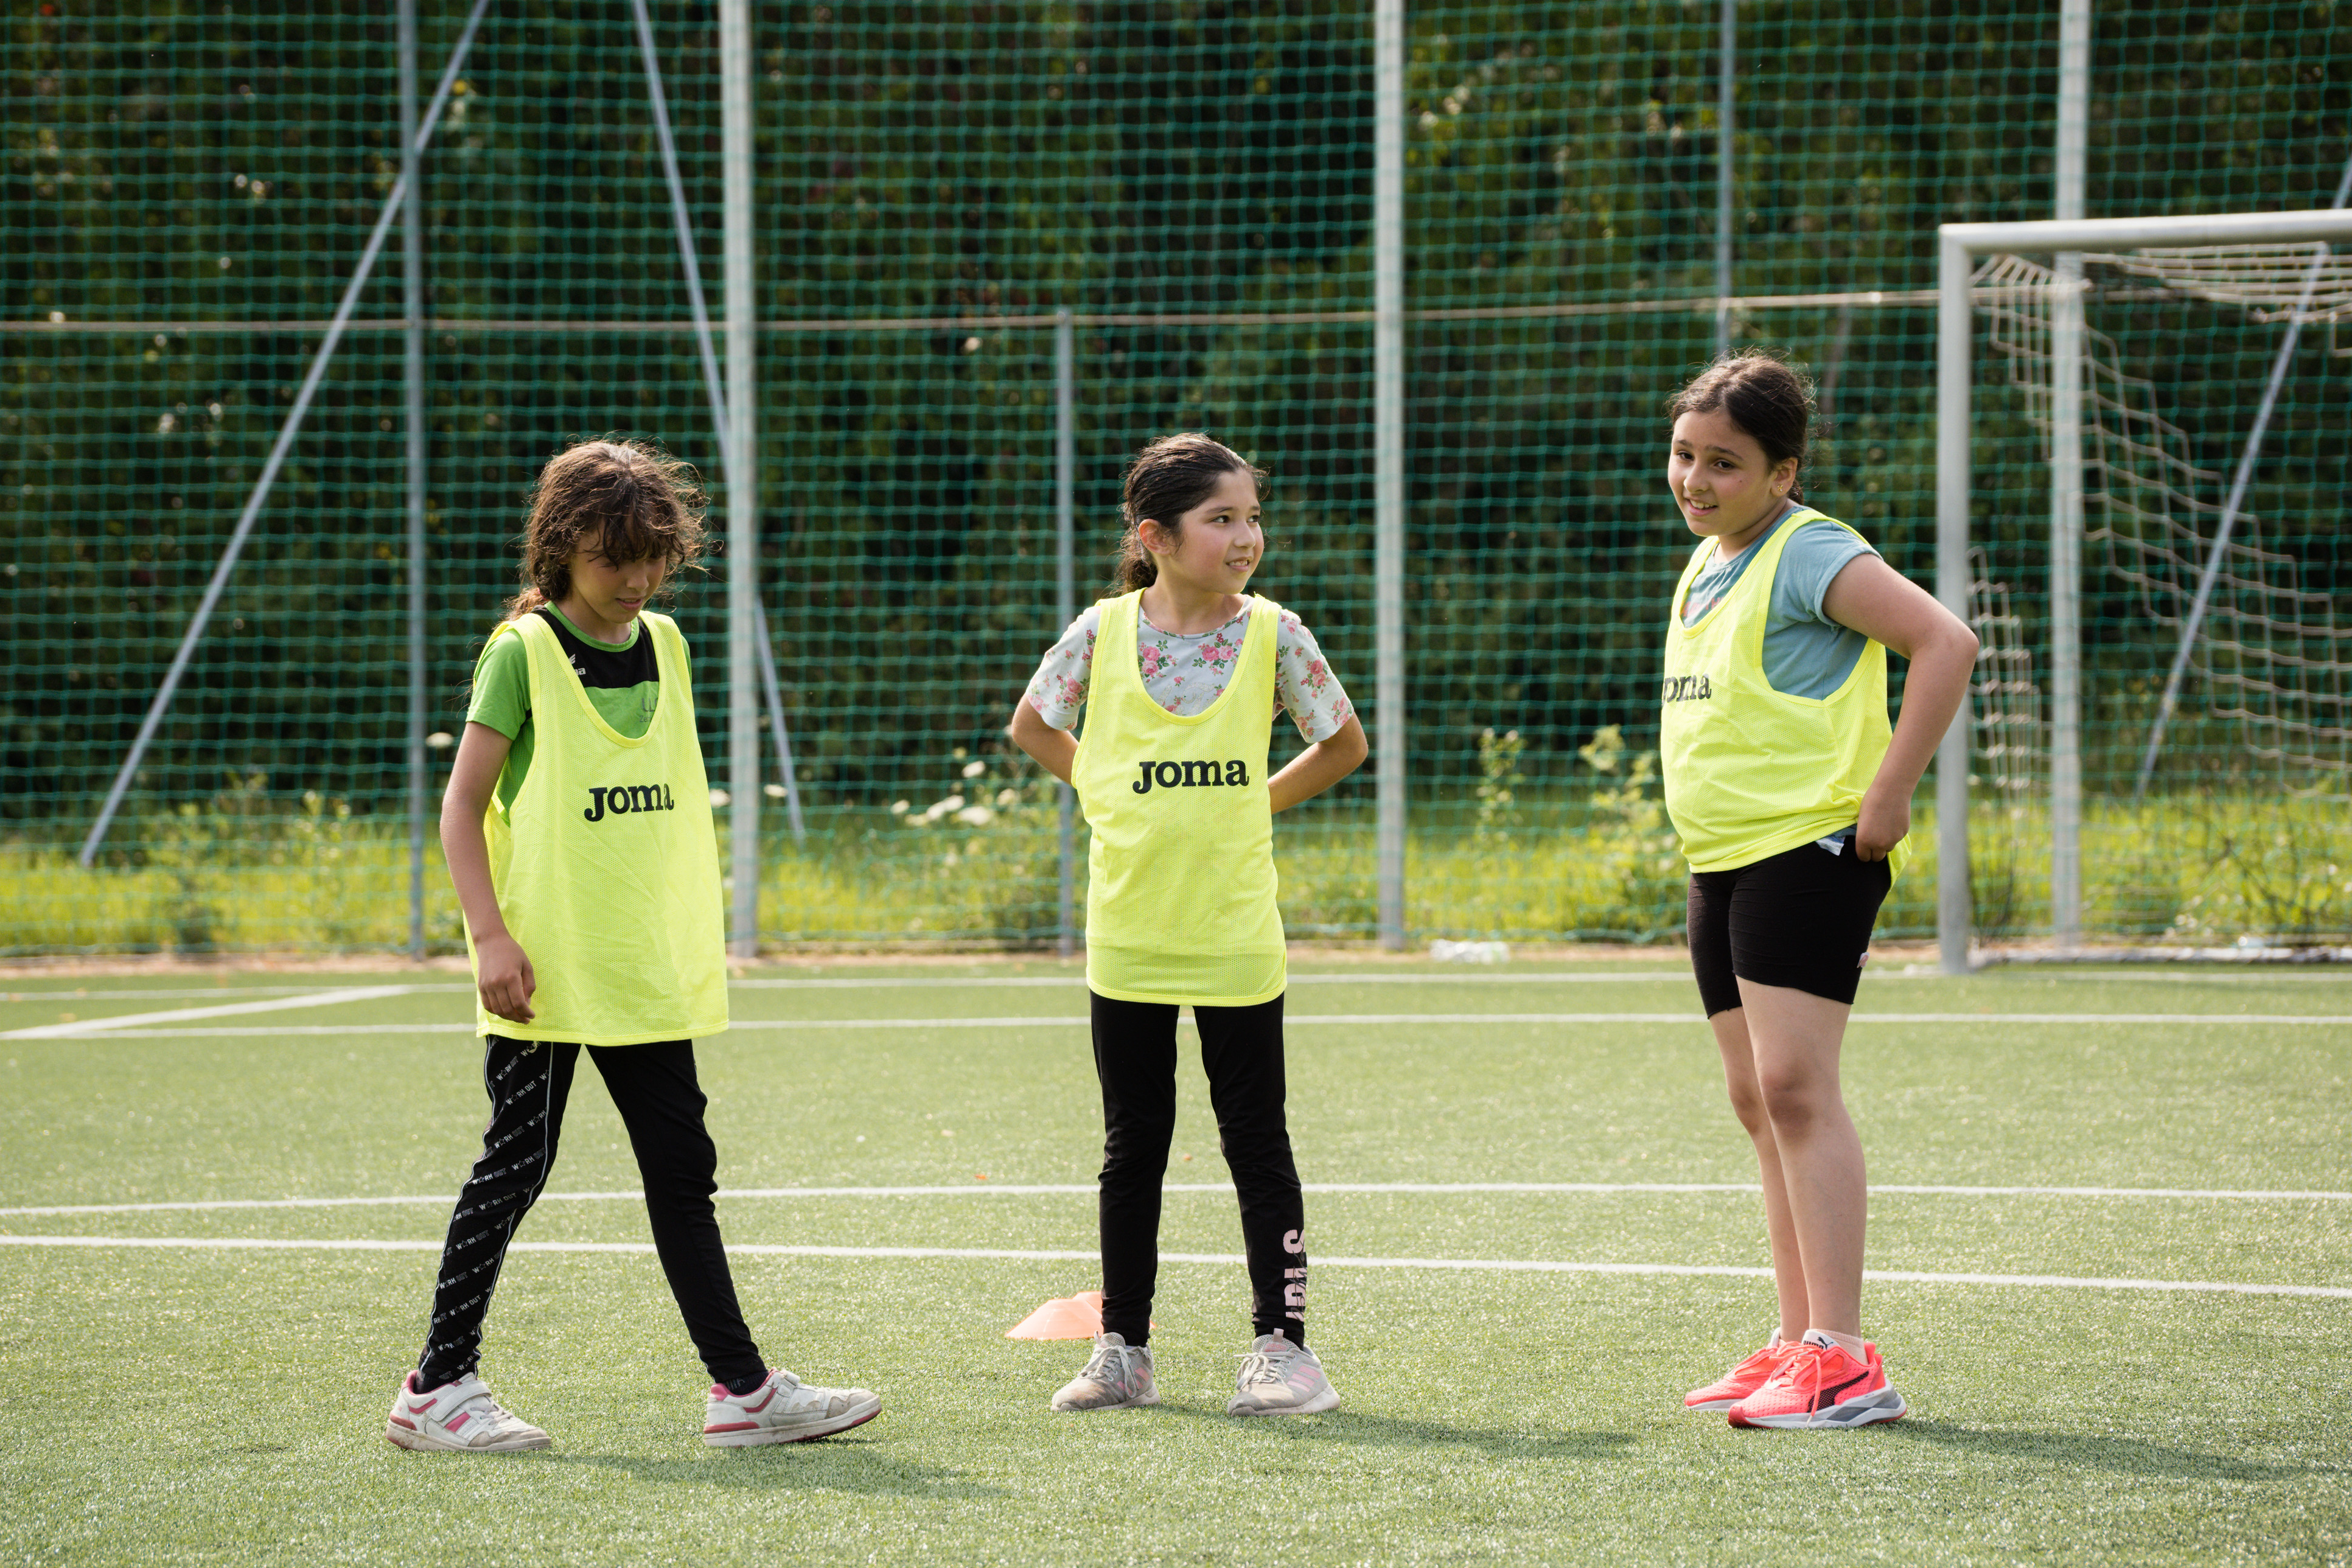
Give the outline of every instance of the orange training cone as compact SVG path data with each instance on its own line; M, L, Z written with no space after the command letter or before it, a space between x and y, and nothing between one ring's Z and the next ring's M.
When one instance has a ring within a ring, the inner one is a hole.
M1006 1338L1043 1340L1090 1339L1102 1333L1101 1311L1104 1299L1101 1290L1080 1291L1074 1296L1049 1300L1004 1333Z

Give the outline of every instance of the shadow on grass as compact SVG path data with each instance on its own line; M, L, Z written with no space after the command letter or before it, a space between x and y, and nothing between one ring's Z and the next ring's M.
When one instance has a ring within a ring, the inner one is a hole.
M1013 1496L1009 1489L965 1479L959 1471L890 1458L883 1446L873 1439L845 1436L831 1439L729 1449L712 1449L692 1458L661 1458L633 1455L548 1453L540 1462L601 1468L651 1483L684 1483L748 1491L824 1491L937 1500L991 1500Z
M2341 1472L2341 1467L2326 1465L2270 1464L2179 1448L2133 1438L2032 1431L1975 1428L1914 1417L1875 1427L1887 1440L1901 1439L2009 1459L2035 1458L2154 1479L2273 1480Z
M1475 1448L1497 1458L1562 1460L1601 1459L1613 1457L1637 1440L1633 1433L1531 1428L1513 1429L1481 1428L1440 1421L1401 1418L1350 1411L1345 1408L1316 1416L1237 1419L1216 1408L1163 1403L1157 1413L1161 1419L1171 1417L1210 1421L1223 1427L1260 1430L1279 1440L1308 1444L1380 1445L1412 1448L1426 1453Z

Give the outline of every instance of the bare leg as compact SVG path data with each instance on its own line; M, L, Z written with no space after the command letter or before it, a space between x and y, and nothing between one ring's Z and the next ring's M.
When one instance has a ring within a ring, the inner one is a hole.
M1708 1020L1720 1051L1732 1107L1754 1145L1759 1166L1778 1300L1780 1333L1784 1342L1794 1343L1814 1321L1810 1316L1806 1281L1777 1142L1759 1085L1744 1008L1717 1013Z
M1850 1006L1791 988L1739 980L1755 1083L1769 1129L1801 1273L1809 1326L1856 1336L1860 1333L1860 1293L1867 1212L1866 1176L1859 1138L1843 1101L1839 1082L1839 1055ZM1778 1227L1773 1236L1777 1269L1780 1259Z

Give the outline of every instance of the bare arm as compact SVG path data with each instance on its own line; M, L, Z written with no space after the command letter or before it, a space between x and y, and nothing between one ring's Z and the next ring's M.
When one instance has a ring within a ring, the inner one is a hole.
M1071 782L1077 741L1069 732L1053 727L1024 696L1017 705L1005 732L1014 744L1054 776L1066 784Z
M495 1016L527 1024L534 1016L529 1003L536 984L529 959L507 926L498 904L489 866L482 820L511 747L510 738L486 725L467 723L442 804L440 835L446 862L475 946L478 967L478 987L484 1008Z
M1887 750L1864 800L1855 837L1855 854L1864 861L1882 860L1909 830L1911 796L1965 699L1979 645L1975 633L1931 596L1875 556L1861 556L1841 570L1824 596L1823 612L1831 620L1875 640L1910 662L1902 707Z
M1299 752L1269 783L1272 811L1278 813L1325 791L1357 769L1368 757L1368 742L1358 718L1351 715L1340 730Z

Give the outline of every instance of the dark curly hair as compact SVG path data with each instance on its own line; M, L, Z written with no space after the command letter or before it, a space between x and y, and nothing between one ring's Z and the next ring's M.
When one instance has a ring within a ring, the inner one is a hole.
M572 590L570 562L584 539L593 538L615 563L664 559L672 572L698 569L706 539L703 518L707 502L692 469L649 442L605 437L575 444L547 463L534 485L530 513L521 539L520 590L506 605L507 621L567 598Z

